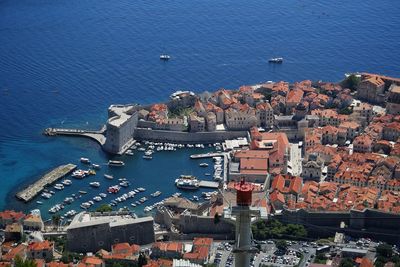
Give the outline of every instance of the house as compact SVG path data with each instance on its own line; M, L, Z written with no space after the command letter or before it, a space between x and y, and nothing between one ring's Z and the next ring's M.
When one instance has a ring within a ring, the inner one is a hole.
M189 120L190 132L201 132L205 131L206 126L205 121L206 120L202 117L200 117L195 113L191 113L189 117Z
M302 162L302 172L301 177L305 180L311 180L319 182L321 178L324 165L324 163L322 159L315 153L308 153L304 158Z
M385 83L379 76L375 75L370 75L372 76L367 76L362 79L362 81L358 84L357 93L358 98L367 101L371 103L383 103L385 97L384 95Z
M46 240L45 241L39 242L33 242L28 245L27 252L28 258L33 259L42 259L46 261L46 262L50 262L53 258L54 250L54 243L50 241Z
M206 125L207 131L211 132L216 130L217 120L215 113L211 112L208 112L206 116Z
M293 112L296 106L300 103L302 99L304 94L303 90L299 89L295 88L297 89L290 90L286 98L286 108L285 113L291 115L289 114L293 114Z
M213 239L211 238L194 238L193 243L193 247L191 252L186 253L183 255L183 259L189 260L189 261L194 263L203 264L208 263L210 255Z
M44 224L40 215L38 214L29 214L24 218L23 222L23 226L24 230L37 231L39 231L43 229L44 228Z
M6 226L4 234L5 241L17 241L21 240L23 233L23 227L21 223L13 223L6 225Z
M103 260L97 257L93 256L86 256L81 262L77 264L77 267L105 267L105 264Z
M8 224L17 223L22 223L23 220L25 216L25 214L21 212L17 212L12 210L5 210L0 212L0 227L3 228Z
M353 148L354 152L366 153L372 151L372 145L373 141L371 137L367 135L360 135L355 138L353 142Z
M183 255L184 251L184 247L182 243L180 242L156 242L152 245L151 252L151 258L181 258Z
M252 127L257 125L257 120L255 110L246 104L244 105L240 105L240 104L235 107L231 107L225 110L225 119L226 127L230 130L247 130L251 128Z
M396 84L392 84L389 89L389 91L388 98L386 106L386 110L388 114L399 115L400 115L400 86Z
M273 126L274 122L274 113L273 109L269 103L259 103L258 105L257 103L256 109L257 125L263 127L270 128Z

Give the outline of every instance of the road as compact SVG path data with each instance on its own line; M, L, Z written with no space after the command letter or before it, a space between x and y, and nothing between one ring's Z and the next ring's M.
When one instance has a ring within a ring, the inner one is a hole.
M291 142L290 147L290 154L289 165L291 168L291 173L294 175L300 175L302 171L302 157L301 148L299 148L299 144L297 143L292 144ZM290 172L290 168L288 171Z

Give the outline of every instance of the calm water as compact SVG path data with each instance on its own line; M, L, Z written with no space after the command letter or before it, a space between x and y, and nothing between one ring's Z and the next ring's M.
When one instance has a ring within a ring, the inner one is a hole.
M15 201L14 194L17 189L52 167L69 162L76 162L79 157L86 156L97 162L105 162L107 157L94 142L82 139L50 138L41 135L42 128L53 126L99 128L106 115L106 108L112 103L126 103L133 102L148 103L166 99L170 93L178 89L190 89L195 91L212 90L222 87L231 88L267 80L285 80L292 81L304 79L340 80L345 72L366 71L400 76L400 30L400 4L398 0L377 1L371 0L313 1L309 0L227 1L204 0L200 1L147 1L29 0L0 0L0 177L2 184L0 188L0 208L11 207L23 209L33 208ZM164 182L183 171L197 173L200 169L186 158L192 151L180 151L176 153L158 154L153 161L145 162L139 157L130 159L128 166L116 174L134 178L137 185L146 186L149 191L159 189L164 192L174 192L173 185ZM268 65L267 58L281 55L286 59L283 65ZM56 195L61 200L66 194L88 185L76 182L68 191ZM169 53L174 59L167 63L159 62L158 55L163 52ZM105 180L100 176L91 180Z

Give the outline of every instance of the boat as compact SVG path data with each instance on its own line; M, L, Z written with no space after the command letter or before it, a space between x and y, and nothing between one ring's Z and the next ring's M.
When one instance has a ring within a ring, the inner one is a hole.
M103 198L107 197L107 194L103 193L100 193L99 196Z
M67 217L71 217L76 215L78 213L74 210L69 210L71 211L66 212L65 216Z
M98 169L96 170L101 169L101 166L98 164L92 164L93 169Z
M199 166L202 167L208 167L208 164L206 163L200 163Z
M100 187L100 183L98 182L91 182L88 184L92 187L93 187L97 188Z
M108 165L110 166L121 167L125 165L126 164L122 161L114 160L109 160Z
M172 57L167 54L161 54L160 56L160 60L167 61L170 59L172 59L170 58Z
M62 184L57 184L53 187L58 190L63 190L64 189L64 185Z
M90 162L89 158L87 158L81 157L80 160L80 162L86 164L90 164Z
M152 158L152 156L149 156L145 155L141 157L144 159L151 160Z
M127 181L127 178L119 178L118 181L123 182L123 181Z
M61 182L63 185L64 185L68 186L72 184L72 181L68 179L66 179Z
M36 203L40 205L44 203L41 201L36 201Z
M157 197L161 195L163 193L161 191L157 191L151 194L152 197Z
M175 197L179 197L183 194L179 192L174 193L172 196Z
M198 200L199 202L199 200L198 196L193 196L193 200L197 202Z
M66 197L63 202L66 204L71 204L74 200L74 198L70 197Z
M136 189L140 192L144 192L146 189L142 187L140 187Z
M134 155L133 151L129 149L129 150L126 151L125 154L131 156L132 156Z
M107 191L110 193L111 193L115 194L119 192L121 188L119 185L113 185L115 186L110 186Z
M182 179L182 174L181 177L175 180L175 186L181 189L191 190L195 190L199 189L200 184L198 180L193 176L183 176L183 178Z
M82 190L78 191L80 194L87 194L87 192Z
M93 196L93 200L97 202L101 201L103 199L99 196L95 196L94 198Z
M80 179L84 178L87 174L87 172L82 170L77 170L72 173L72 177Z
M205 176L211 176L211 174L209 173L205 173Z
M118 184L123 187L128 187L129 186L129 182L127 181L123 181Z
M283 58L281 57L274 57L276 58L271 58L267 61L270 63L279 63L277 64L283 63Z
M108 174L104 174L104 177L107 179L112 180L114 177L113 176Z
M134 203L131 203L132 208L133 207L136 207L138 205Z

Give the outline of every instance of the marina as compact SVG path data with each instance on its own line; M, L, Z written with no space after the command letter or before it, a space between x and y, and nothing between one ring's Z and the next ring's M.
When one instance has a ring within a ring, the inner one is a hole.
M21 191L16 194L17 198L24 201L24 202L28 202L31 200L42 191L45 187L50 185L60 179L64 177L74 170L77 166L73 164L68 164L66 165L62 165L54 169L48 173L43 176L33 184L28 186L28 187Z

